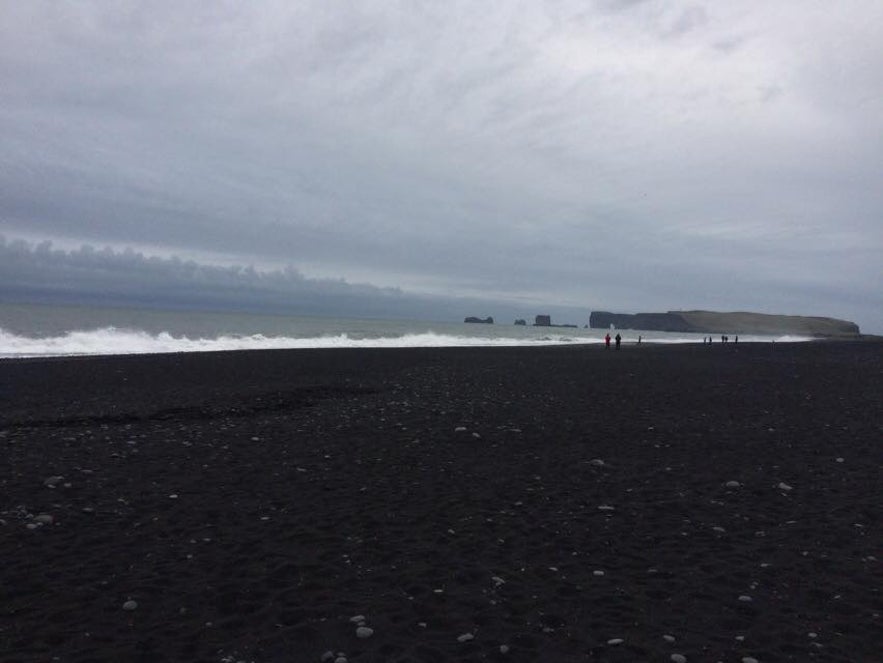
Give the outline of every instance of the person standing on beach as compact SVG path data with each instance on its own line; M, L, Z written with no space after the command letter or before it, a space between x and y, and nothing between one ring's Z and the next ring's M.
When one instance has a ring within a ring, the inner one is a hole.
M610 349L611 338L609 333L608 332L605 336L605 345L606 349Z
M616 350L620 349L621 340L621 336L618 332L615 337L615 342Z

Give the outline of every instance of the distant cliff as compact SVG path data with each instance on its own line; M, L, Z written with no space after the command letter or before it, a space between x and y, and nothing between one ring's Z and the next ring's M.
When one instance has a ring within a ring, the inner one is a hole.
M652 331L737 334L790 334L819 337L839 337L860 335L859 327L853 322L831 318L764 314L744 312L678 311L662 313L619 314L594 310L589 317L591 328L608 329L611 325L620 329L632 329Z

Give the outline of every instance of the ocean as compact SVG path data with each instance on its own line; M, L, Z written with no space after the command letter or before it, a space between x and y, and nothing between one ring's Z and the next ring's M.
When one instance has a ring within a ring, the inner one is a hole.
M397 320L380 320L257 314L237 312L177 311L168 310L24 304L0 304L0 358L219 351L249 349L378 347L394 348L409 347L516 346L582 344L602 343L606 330L583 328L517 326L511 321L498 321L494 324ZM644 343L701 343L705 335L634 330L619 330L625 344L637 343L639 335ZM794 336L740 336L739 342L803 341L812 339Z

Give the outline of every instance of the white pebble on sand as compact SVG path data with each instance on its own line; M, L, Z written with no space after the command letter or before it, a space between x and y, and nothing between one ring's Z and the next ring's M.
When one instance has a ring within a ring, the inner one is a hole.
M137 609L138 605L136 601L132 600L128 600L122 605L123 610L128 611L133 611Z
M40 514L34 518L34 522L45 525L53 524L54 520L54 516L47 514Z
M50 476L44 480L44 486L51 488L55 488L57 484L59 484L65 478L62 476Z
M466 633L461 635L457 637L458 642L463 643L468 642L474 639L474 635L471 633Z
M739 601L744 602L750 602L753 600L751 596L745 595L740 595L738 598Z
M598 510L605 511L614 511L615 507L608 505L601 505L597 507Z
M593 573L594 576L600 577L605 575L605 572L602 570L597 570L593 571Z
M674 643L677 639L673 636L667 634L662 636L665 641L669 643Z
M589 464L596 467L604 467L605 465L605 461L601 459L596 458L589 461Z
M367 621L364 615L357 615L350 618L350 622L353 623L359 624L363 624Z
M508 645L502 644L504 645L500 645L499 649L500 653L505 655L506 654L510 651L510 649Z
M614 646L622 644L624 640L620 638L612 638L607 641L608 646L609 645Z
M335 660L334 658L334 663L348 663L348 659L344 656L338 656Z
M794 488L788 484L784 482L780 482L777 487L781 490L785 492L791 491Z
M454 432L458 433L461 432L466 432L467 430L467 428L462 426L457 426L459 427L455 427Z
M359 638L364 639L368 638L372 636L374 632L370 627L363 626L359 626L356 630L356 636Z
M729 481L727 481L725 485L728 488L737 488L741 487L741 486L740 482L733 480Z
M837 463L842 463L846 460L842 457L837 457L836 460Z
M671 661L674 663L686 663L687 659L684 655L675 653L670 656Z

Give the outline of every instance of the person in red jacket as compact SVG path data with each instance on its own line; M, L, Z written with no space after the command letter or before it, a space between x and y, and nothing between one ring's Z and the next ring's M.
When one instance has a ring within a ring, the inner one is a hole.
M606 349L609 349L610 347L611 342L611 338L609 333L608 332L605 336L605 345Z

